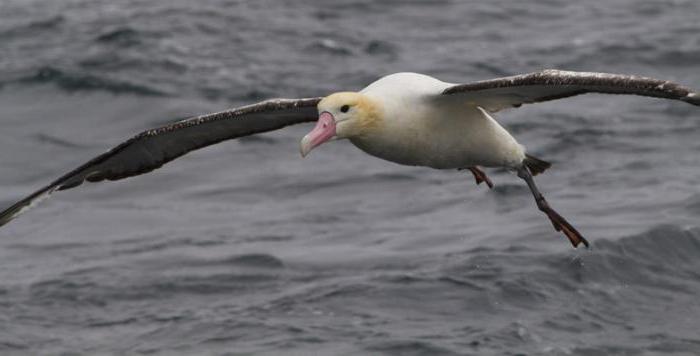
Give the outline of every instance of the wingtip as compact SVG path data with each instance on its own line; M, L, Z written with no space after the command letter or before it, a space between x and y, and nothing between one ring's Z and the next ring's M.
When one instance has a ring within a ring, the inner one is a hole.
M0 213L0 228L16 218L37 205L49 197L61 186L55 185L51 185L51 186L44 188L21 200L11 206Z
M700 106L700 95L696 92L691 92L681 99L681 100L686 102L692 105L699 106Z
M9 223L11 221L15 219L20 213L23 206L18 203L17 203L12 206L1 212L0 213L0 227L2 227Z

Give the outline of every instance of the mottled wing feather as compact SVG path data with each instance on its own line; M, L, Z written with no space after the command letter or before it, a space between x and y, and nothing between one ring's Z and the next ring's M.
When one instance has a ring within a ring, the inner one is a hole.
M279 129L292 124L315 121L317 119L316 106L321 98L307 98L303 99L274 99L247 106L216 113L191 118L153 129L145 131L118 145L107 152L94 158L76 169L68 173L0 213L0 227L43 200L55 191L68 189L81 185L84 181L95 182L106 180L117 180L150 172L175 159L191 151L226 140Z
M551 69L543 71L452 86L443 91L441 95L454 95L480 106L491 112L513 107L518 107L524 104L548 101L589 93L620 94L627 94L679 100L695 105L700 106L700 94L688 88L674 82L638 76L603 73L565 71Z

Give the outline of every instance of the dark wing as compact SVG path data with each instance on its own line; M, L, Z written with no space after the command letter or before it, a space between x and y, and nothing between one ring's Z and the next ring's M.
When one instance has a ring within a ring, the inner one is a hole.
M49 185L39 190L0 213L0 226L4 225L41 201L57 190L64 190L81 185L84 181L95 182L106 180L116 180L147 173L191 151L226 140L279 129L289 125L317 120L316 105L322 98L306 98L304 99L272 99L251 105L211 114L190 118L161 127L145 131L120 144L61 177Z
M564 71L551 69L531 73L464 84L459 84L443 90L442 95L457 96L482 107L491 112L513 107L518 107L524 104L548 101L589 93L620 94L629 94L678 100L700 106L700 94L688 88L674 82L638 76L602 73Z

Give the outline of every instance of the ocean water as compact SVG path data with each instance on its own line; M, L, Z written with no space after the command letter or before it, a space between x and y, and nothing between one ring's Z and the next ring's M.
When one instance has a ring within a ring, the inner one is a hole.
M497 188L476 186L470 173L400 166L368 156L344 141L325 145L301 160L297 144L310 125L224 143L194 152L148 175L64 191L0 230L0 354L63 355L127 354L204 355L698 355L700 347L700 109L683 103L645 98L591 95L504 111L496 116L532 152L555 165L536 180L549 201L593 243L591 249L573 249L537 209L524 183L507 171L487 170ZM0 8L0 206L4 207L139 131L177 119L275 97L318 96L341 90L357 90L382 75L402 71L422 72L456 83L553 68L626 73L670 79L700 89L700 2L695 0L491 1L282 1L2 0Z

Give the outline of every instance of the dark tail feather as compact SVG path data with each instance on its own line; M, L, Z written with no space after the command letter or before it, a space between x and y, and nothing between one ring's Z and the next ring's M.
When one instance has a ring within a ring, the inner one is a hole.
M533 176L535 176L543 172L552 166L552 164L546 161L537 158L526 153L526 157L523 162L525 166L529 169Z

